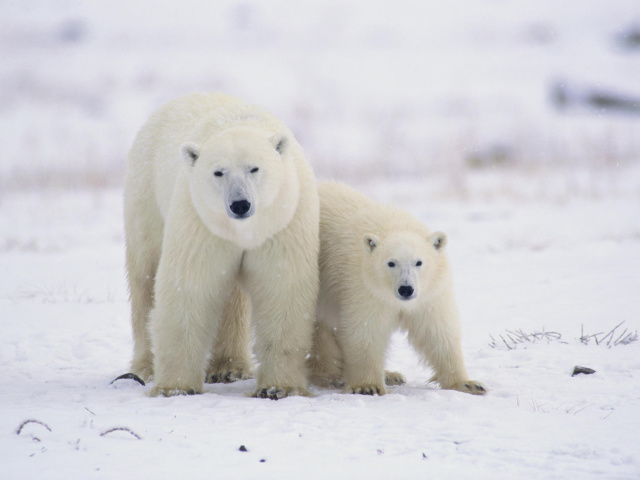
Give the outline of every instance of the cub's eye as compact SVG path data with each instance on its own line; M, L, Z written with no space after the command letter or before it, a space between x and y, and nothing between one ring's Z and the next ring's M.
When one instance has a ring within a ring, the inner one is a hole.
M259 168L257 167L255 167L251 169L250 172L251 173L255 173L259 171Z
M223 176L223 172L221 171L215 171L214 174L214 176L218 177L222 177Z
M394 268L396 266L395 262L391 261L389 263L388 261L388 265L390 268Z
M417 261L415 265L418 267L422 265L422 261Z

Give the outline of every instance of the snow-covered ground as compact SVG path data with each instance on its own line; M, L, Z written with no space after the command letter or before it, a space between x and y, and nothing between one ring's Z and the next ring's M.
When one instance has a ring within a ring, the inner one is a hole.
M379 182L362 188L376 198L405 206L434 227L448 232L457 294L463 318L464 348L469 374L490 388L487 397L476 397L440 390L425 383L431 372L420 364L402 336L395 336L388 366L405 372L409 383L382 397L347 396L336 390L314 389L315 398L288 398L277 402L246 397L256 388L253 379L229 385L209 385L201 397L148 398L145 388L132 381L108 382L128 369L131 347L128 304L123 266L123 240L120 190L52 194L22 193L6 197L0 205L0 329L2 333L0 407L0 456L5 478L175 478L179 475L220 478L342 478L353 475L374 478L637 478L640 473L640 381L640 342L615 346L580 343L579 336L607 332L624 321L615 335L638 331L640 307L640 170L623 172L634 187L602 198L577 197L561 202L530 202L508 198L443 201L424 191L424 184ZM499 337L520 329L526 333L559 332L562 338L508 349ZM570 376L576 364L597 370L593 375ZM47 424L28 423L17 436L18 427L30 418ZM131 430L106 433L117 426Z
M409 1L201 2L32 0L0 3L0 383L0 478L256 478L563 478L635 479L640 477L640 341L613 345L640 328L640 118L633 111L589 106L589 92L602 91L627 100L640 98L640 52L631 40L640 23L637 0L537 2L510 0L457 0L435 3ZM446 232L462 319L464 352L470 375L489 387L485 398L443 391L425 383L430 376L401 335L394 336L388 366L405 372L409 383L382 397L343 395L338 390L314 389L315 398L288 398L277 402L250 398L255 381L207 386L205 395L150 399L135 381L108 382L129 368L131 341L124 263L121 186L125 154L140 124L160 103L188 91L221 89L267 107L286 121L299 137L318 176L346 181L377 199L403 206L432 227ZM560 111L549 101L555 84L565 85L571 101ZM514 343L518 332L547 334L537 343ZM576 364L597 370L593 375L570 376Z

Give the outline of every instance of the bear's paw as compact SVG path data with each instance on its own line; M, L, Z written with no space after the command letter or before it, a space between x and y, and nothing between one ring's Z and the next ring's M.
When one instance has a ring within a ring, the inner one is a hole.
M253 378L253 373L250 366L242 362L221 364L216 362L217 363L213 365L208 369L205 380L206 383L231 383L242 380L245 380Z
M371 384L364 384L360 385L346 385L343 391L345 393L357 394L368 395L379 395L381 396L386 394L386 390L383 385Z
M289 387L269 386L267 387L260 387L254 392L253 396L256 398L266 398L274 400L279 400L291 396L300 396L311 397L312 395L309 391L301 387Z
M193 395L202 393L202 388L190 388L184 389L158 386L154 386L149 393L149 396L154 397L162 396L163 397L168 397L184 395Z
M389 371L385 370L385 384L388 386L404 385L406 383L406 379L402 373L398 372Z
M474 395L485 395L487 392L486 388L479 382L471 380L467 380L465 381L459 382L452 386L450 389Z

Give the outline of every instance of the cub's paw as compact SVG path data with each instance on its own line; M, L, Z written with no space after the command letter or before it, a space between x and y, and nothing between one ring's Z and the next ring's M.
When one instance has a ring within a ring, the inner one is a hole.
M485 395L487 392L486 388L479 382L471 380L460 382L450 387L450 389L474 395Z
M193 395L202 393L202 389L190 388L184 389L158 386L154 386L149 393L149 396L154 397L162 396L163 397L167 397L183 395Z
M402 385L406 384L406 379L402 373L398 372L394 372L385 370L385 383L387 386Z
M383 385L369 384L364 384L362 385L346 385L343 391L345 393L357 394L368 395L383 395L387 392Z
M269 386L267 387L260 387L254 392L253 397L258 398L267 398L273 400L279 400L291 396L302 396L311 397L312 395L307 389L300 387L285 387Z
M232 383L240 380L244 380L253 378L253 373L249 370L240 368L238 369L230 369L215 371L210 369L207 373L206 379L206 383Z

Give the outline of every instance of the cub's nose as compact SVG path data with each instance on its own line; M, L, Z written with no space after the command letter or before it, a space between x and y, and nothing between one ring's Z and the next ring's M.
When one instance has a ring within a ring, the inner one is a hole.
M399 286L398 291L399 295L405 299L407 299L413 295L414 291L413 287L408 285L406 286Z
M244 217L251 207L251 203L249 201L242 199L244 200L238 200L231 203L229 207L232 213L233 213L239 217Z

